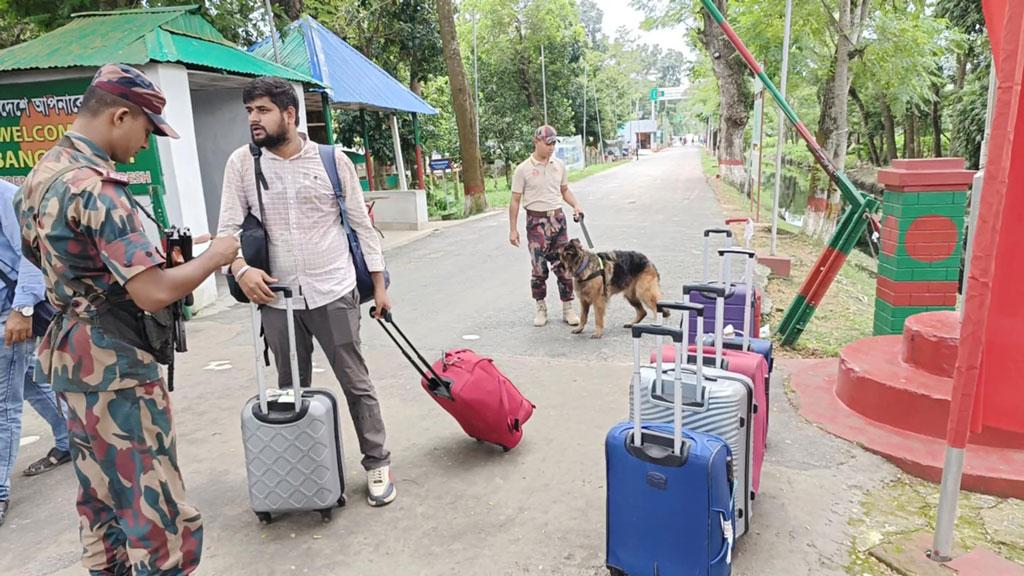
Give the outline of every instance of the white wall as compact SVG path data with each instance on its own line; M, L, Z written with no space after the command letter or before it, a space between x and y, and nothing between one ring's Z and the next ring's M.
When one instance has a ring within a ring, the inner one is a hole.
M230 154L239 147L248 143L250 139L247 117L242 102L242 89L219 88L215 90L192 91L192 105L202 181L204 192L208 226L211 231L216 231L218 222L225 165Z
M187 69L182 64L150 63L140 69L159 86L168 100L162 117L181 135L179 139L157 138L158 147L166 193L164 198L170 222L190 229L194 237L209 232L204 191L193 121L193 113ZM217 296L215 279L211 276L194 292L195 308L199 309L214 302ZM209 244L196 246L195 253L200 254Z
M308 134L308 128L306 114L306 106L303 88L301 83L291 82L292 85L298 99L299 105L298 116L299 120L298 131Z

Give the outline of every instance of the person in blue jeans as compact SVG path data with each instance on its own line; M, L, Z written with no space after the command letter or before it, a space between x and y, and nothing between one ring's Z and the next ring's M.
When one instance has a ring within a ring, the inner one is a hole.
M19 224L14 211L13 200L17 187L0 178L0 338L4 340L0 350L0 527L4 524L10 505L10 478L19 451L23 405L25 400L48 422L54 435L55 445L45 457L30 465L23 473L29 476L40 474L70 461L67 423L50 384L34 382L35 342L32 332L32 317L35 305L45 298L45 285L41 271L22 257Z

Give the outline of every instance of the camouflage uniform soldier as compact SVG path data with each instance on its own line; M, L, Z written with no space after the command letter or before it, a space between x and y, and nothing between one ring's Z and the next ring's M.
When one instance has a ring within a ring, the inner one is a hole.
M572 271L565 270L558 259L559 250L568 243L567 222L560 203L564 201L572 207L576 216L582 215L583 211L568 185L566 165L559 159L552 156L557 142L557 133L551 126L545 125L536 129L533 141L535 149L531 156L516 167L512 181L512 200L509 208L511 245L518 247L520 243L517 221L521 203L527 212L526 225L528 245L532 261L531 289L537 308L534 325L540 327L547 323L546 295L549 264L557 279L564 321L573 327L579 323L579 318L573 307L573 284Z
M239 247L236 237L216 238L202 255L183 265L163 269L164 259L145 234L124 179L115 172L115 162L125 163L148 144L150 133L177 138L177 134L161 117L166 98L139 70L110 63L99 70L83 98L79 116L63 139L37 163L14 201L21 225L24 255L44 272L48 299L61 310L38 346L36 376L49 382L67 402L72 457L79 483L77 503L85 567L93 574L189 574L198 566L202 545L202 520L198 511L184 501L184 487L178 467L170 401L156 358L146 348L146 335L139 336L142 312L157 312L193 291L206 277L232 261ZM131 338L114 337L129 329Z

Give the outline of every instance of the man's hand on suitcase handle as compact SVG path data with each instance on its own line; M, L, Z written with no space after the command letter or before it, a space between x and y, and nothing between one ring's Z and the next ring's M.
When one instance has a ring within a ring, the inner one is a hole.
M235 276L236 280L246 296L251 302L261 305L268 304L276 299L275 291L282 291L282 287L276 286L272 288L271 285L278 281L261 269L253 267L249 267L239 276Z
M385 309L378 315L378 309L376 304L369 309L370 316L379 320L390 323L392 322L392 317L390 309Z

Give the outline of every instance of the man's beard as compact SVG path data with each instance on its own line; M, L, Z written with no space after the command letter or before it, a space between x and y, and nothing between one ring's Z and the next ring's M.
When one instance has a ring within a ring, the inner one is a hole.
M263 130L263 136L258 138L254 134L252 137L254 143L259 146L264 148L271 149L275 148L286 142L288 138L288 131L283 129L276 133L272 133L261 126Z

